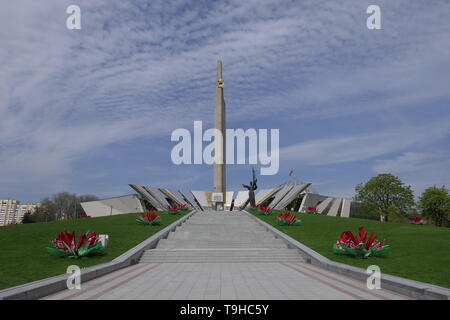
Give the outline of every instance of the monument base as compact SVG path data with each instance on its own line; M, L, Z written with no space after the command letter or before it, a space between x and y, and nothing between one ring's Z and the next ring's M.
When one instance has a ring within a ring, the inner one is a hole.
M224 211L225 205L224 207L224 203L220 202L215 202L217 203L213 203L213 210L218 211Z

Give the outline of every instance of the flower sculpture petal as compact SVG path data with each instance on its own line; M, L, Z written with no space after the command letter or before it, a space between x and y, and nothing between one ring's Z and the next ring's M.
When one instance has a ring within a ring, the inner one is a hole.
M364 227L360 227L359 230L359 238L361 242L366 242L367 233L364 229Z
M147 225L161 225L161 221L160 216L156 215L158 214L154 212L150 213L145 213L136 219L136 221L138 224Z
M48 252L60 257L78 258L86 256L94 252L104 249L103 245L99 240L98 235L94 232L88 232L81 234L76 240L75 232L63 231L58 233L58 237L51 240L49 249L47 248Z
M350 256L361 257L366 258L370 256L378 256L389 252L389 245L384 245L384 241L377 240L377 235L372 232L368 238L367 233L363 227L359 227L359 237L354 235L351 231L344 231L340 237L337 241L333 246L333 252L337 254L352 255Z
M283 226L296 226L301 224L303 222L298 217L291 213L281 213L277 218L277 224Z

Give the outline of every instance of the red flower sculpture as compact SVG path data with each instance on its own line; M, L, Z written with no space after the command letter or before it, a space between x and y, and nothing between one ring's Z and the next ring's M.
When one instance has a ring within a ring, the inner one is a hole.
M311 207L307 207L306 212L306 213L311 214L321 214L317 211L317 207L313 206L309 206Z
M160 217L156 214L158 213L152 212L154 213L145 213L143 214L135 220L140 224L147 225L160 225L161 223Z
M298 225L302 223L302 220L299 220L299 217L291 213L281 213L277 218L277 224L284 226L293 226Z
M423 217L419 217L419 216L417 217L411 218L407 218L409 219L409 223L411 224L422 225L426 224L426 222Z
M268 206L262 206L258 207L258 212L264 215L270 215L272 212L272 208Z
M187 204L176 204L178 205L169 206L167 207L167 211L171 214L178 214L180 211L188 209L187 208Z
M354 256L358 256L366 258L370 256L375 256L383 254L389 252L389 246L384 245L384 241L377 241L376 239L377 235L372 232L368 238L367 233L363 227L359 227L359 236L354 234L350 231L344 231L333 247L333 251L338 254L345 254Z
M95 232L89 232L89 231L84 234L80 234L80 236L76 240L75 232L63 231L58 233L58 237L50 241L51 248L47 249L51 253L61 257L66 257L77 258L85 256L95 251L103 249L103 246Z

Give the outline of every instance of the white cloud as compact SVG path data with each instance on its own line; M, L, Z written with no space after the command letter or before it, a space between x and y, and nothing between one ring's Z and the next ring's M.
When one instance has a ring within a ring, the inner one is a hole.
M116 143L144 137L157 137L174 128L192 124L193 119L212 120L212 107L215 59L223 58L228 117L230 121L259 118L269 127L272 118L314 117L320 121L327 117L334 117L389 108L406 108L415 103L426 103L431 100L448 100L449 42L448 3L442 2L437 5L417 4L405 14L404 7L409 7L411 2L404 0L386 3L383 10L386 21L383 32L373 33L365 29L365 2L355 6L354 1L318 3L311 0L302 2L256 1L228 1L212 2L200 7L196 1L77 1L82 9L83 29L79 32L65 29L66 3L59 0L17 0L3 3L0 13L0 61L6 61L0 70L0 175L4 181L32 187L58 178L64 181L77 176L71 169L83 154L95 154ZM345 137L316 140L285 148L287 159L298 159L308 163L323 164L367 159L401 149L400 139L406 141L405 146L423 143L423 139L408 128L367 134L358 132Z
M436 157L436 155L427 153L415 152L404 152L399 156L393 159L385 160L376 160L373 169L376 173L380 173L393 172L399 173L415 171L422 165L427 162Z
M439 186L445 185L450 187L450 155L447 150L441 150L433 152L405 152L398 156L392 159L382 160L376 160L372 170L377 173L391 173L400 176L405 183L412 186L416 196L419 196L425 189L434 185Z
M427 125L409 125L393 128L385 128L381 131L372 132L372 133L322 139L311 140L298 144L285 147L280 150L280 159L282 162L287 161L296 161L296 163L303 165L321 165L342 163L369 159L411 148L427 145L431 142L435 143L441 139L448 137L450 133L450 119L446 118L436 123L432 126ZM407 160L411 161L412 156L410 155L403 161Z

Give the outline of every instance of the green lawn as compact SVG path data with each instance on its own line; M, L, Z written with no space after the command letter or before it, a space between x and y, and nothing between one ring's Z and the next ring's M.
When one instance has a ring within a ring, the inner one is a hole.
M67 266L75 264L82 268L108 262L130 249L186 214L182 213L177 215L160 214L162 226L148 226L138 225L135 220L140 215L133 213L103 217L39 223L0 227L0 289L6 288L66 273ZM109 234L109 244L104 255L87 257L77 259L59 258L48 253L46 249L50 240L56 237L58 232L65 230L75 231L78 237L80 232L94 231L100 234Z
M279 212L274 212L269 216L256 215L261 219L331 260L367 269L368 265L378 265L384 273L450 288L450 228L414 225L404 223L384 222L363 219L332 217L320 215L298 214L304 222L299 226L278 226L275 220ZM379 233L379 239L385 239L387 244L391 246L391 253L383 257L371 257L367 259L354 258L349 256L336 255L332 251L332 246L343 231L350 230L354 233L363 225L368 233L372 232Z

